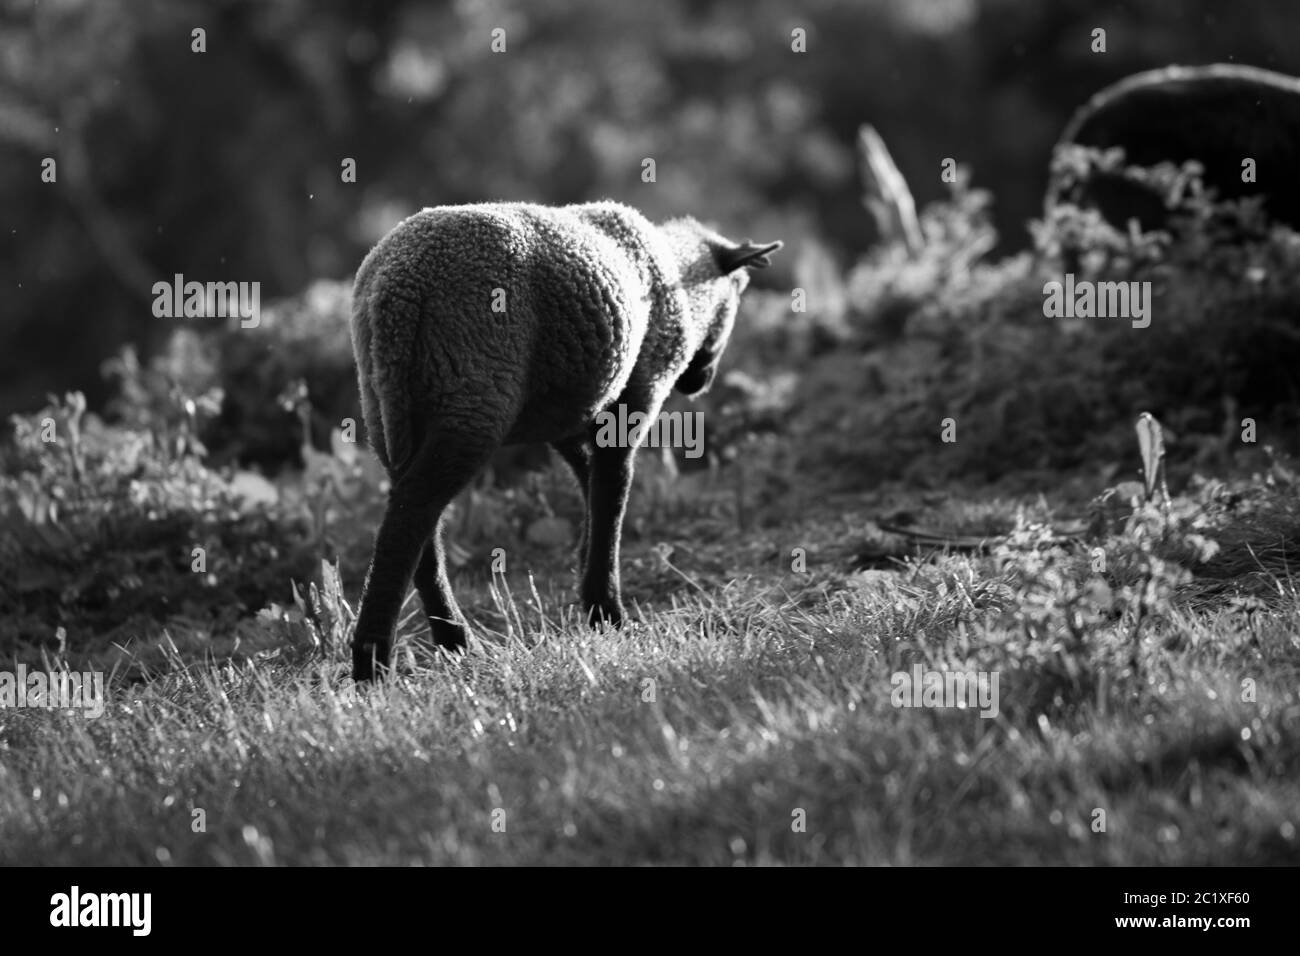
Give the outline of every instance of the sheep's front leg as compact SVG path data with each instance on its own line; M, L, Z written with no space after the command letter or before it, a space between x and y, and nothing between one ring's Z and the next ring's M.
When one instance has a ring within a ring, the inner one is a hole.
M581 592L582 602L590 623L594 625L603 620L615 626L621 626L624 618L619 571L621 527L633 478L633 460L637 448L617 446L605 447L595 446L592 451L587 528L587 549L585 570Z

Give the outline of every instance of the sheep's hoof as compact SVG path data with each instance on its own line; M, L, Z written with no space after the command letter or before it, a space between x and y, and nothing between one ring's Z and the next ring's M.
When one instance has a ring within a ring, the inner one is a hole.
M389 646L385 643L354 643L352 647L353 655L353 668L352 675L355 682L368 682L374 680L377 675L381 676L387 670L389 654Z
M434 642L437 646L452 651L463 651L467 643L467 630L465 625L439 618L430 618L431 631Z
M588 609L588 625L596 629L603 623L615 628L622 628L624 621L624 611L620 603L604 603L591 605Z

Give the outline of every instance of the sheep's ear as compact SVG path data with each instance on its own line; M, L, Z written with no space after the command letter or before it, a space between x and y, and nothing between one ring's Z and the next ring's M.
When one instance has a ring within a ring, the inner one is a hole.
M722 274L728 274L743 267L764 268L771 265L770 255L782 248L783 243L779 241L765 244L757 244L747 239L742 243L719 246L715 248L715 257Z

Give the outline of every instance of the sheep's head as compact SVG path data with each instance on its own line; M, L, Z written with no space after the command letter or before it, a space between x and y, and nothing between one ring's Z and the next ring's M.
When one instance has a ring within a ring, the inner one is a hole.
M736 243L703 226L694 219L686 218L672 221L663 227L677 260L682 289L686 296L690 313L688 321L696 330L703 330L703 335L687 367L678 377L675 388L691 398L709 389L733 327L740 295L748 285L750 269L770 266L770 255L782 247L781 241L759 244L748 241Z

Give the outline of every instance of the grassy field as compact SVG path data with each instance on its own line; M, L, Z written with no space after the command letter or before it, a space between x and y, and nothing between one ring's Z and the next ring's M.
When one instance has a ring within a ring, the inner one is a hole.
M635 520L623 572L635 623L621 632L591 632L576 621L568 549L533 554L493 579L462 572L457 588L479 638L463 658L435 657L423 650L415 595L401 624L401 677L377 689L352 686L345 647L354 608L327 573L311 597L263 612L240 642L225 633L189 640L172 628L124 648L98 648L94 666L117 667L101 719L54 711L0 709L0 864L1275 864L1300 862L1300 642L1300 599L1283 569L1294 490L1255 482L1245 490L1206 492L1165 519L1150 512L1110 522L1097 546L1052 537L1065 505L986 494L821 499L796 518L746 529L705 503L677 502L673 521ZM998 674L997 716L981 717L973 708L895 708L891 676L914 667ZM946 533L1013 532L988 552L931 553L903 564L871 558L872 520L888 509ZM1185 558L1208 534L1222 546L1207 562Z

